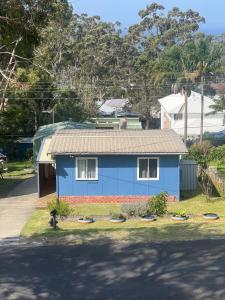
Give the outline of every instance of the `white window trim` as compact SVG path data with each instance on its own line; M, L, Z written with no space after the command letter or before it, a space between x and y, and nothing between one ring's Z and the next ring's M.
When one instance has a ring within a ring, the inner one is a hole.
M78 181L94 181L98 180L98 158L96 157L76 157L75 175L75 179ZM78 167L77 169L78 164L78 160L87 160L90 159L95 159L96 163L96 177L94 178L78 178Z
M138 157L137 160L137 180L140 181L154 181L159 180L159 157L151 157L147 156L149 157ZM148 160L152 159L156 159L157 161L157 177L155 178L140 178L139 175L139 160L141 160L142 159L148 159Z

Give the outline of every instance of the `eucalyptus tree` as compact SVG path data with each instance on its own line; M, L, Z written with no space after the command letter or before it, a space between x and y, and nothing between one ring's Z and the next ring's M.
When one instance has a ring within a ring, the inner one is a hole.
M46 26L51 18L56 18L60 9L63 7L69 7L67 0L55 0L51 1L39 0L6 0L0 2L0 78L0 85L1 89L0 98L0 110L2 111L5 106L5 99L7 96L7 92L11 85L15 85L16 83L15 79L16 69L20 67L28 68L32 64L33 52L34 48L39 44L40 38L39 33L41 28Z
M206 20L198 13L192 10L182 11L176 7L166 13L164 6L154 3L139 12L141 19L139 23L130 27L128 35L134 46L138 49L140 54L136 64L136 67L134 73L135 81L138 82L139 88L138 92L141 94L142 102L142 107L145 107L145 111L148 115L153 106L154 109L157 105L156 100L160 95L167 94L169 89L165 82L165 73L160 74L158 70L158 62L163 52L175 45L183 45L193 38L195 32L199 29L199 25Z

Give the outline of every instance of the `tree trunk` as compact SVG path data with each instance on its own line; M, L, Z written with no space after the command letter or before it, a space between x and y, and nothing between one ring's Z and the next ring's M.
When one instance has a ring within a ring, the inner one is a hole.
M200 140L201 144L203 140L203 135L204 119L204 79L205 78L201 77L201 115L200 130Z
M185 102L184 120L184 142L187 147L187 135L188 119L188 104L187 106L188 96L186 89L184 92Z

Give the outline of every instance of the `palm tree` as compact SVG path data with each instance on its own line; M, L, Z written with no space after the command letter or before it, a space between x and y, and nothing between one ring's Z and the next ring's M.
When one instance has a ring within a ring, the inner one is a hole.
M214 104L209 106L211 107L209 108L212 108L214 111L210 114L216 114L218 112L225 112L225 97L224 95L222 96L218 99L214 99Z

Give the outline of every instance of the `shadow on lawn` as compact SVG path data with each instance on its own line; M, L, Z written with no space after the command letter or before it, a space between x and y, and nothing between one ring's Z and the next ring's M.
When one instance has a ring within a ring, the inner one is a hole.
M146 243L123 245L116 244L107 238L104 242L98 239L88 245L82 245L68 246L64 245L20 248L19 252L15 247L2 247L0 254L0 299L8 300L14 298L18 300L39 299L55 299L100 299L115 300L160 299L164 300L171 299L223 299L225 292L225 272L224 268L225 260L225 241L203 241L163 243L162 244Z

